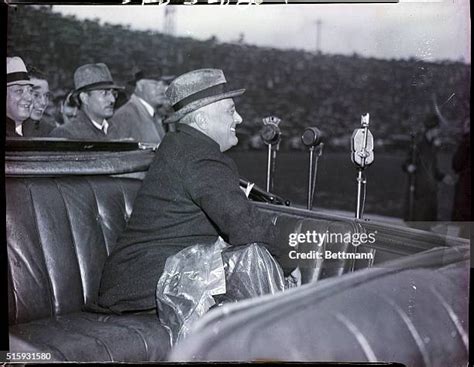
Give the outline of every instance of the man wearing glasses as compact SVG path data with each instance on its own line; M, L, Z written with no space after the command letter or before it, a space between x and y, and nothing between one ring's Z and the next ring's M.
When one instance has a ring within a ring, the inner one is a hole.
M124 88L115 84L107 65L102 63L81 65L75 72L74 77L75 89L72 96L77 102L79 109L75 118L68 123L55 129L51 132L50 136L66 138L74 140L80 140L103 141L112 140L111 136L114 128L108 121L114 114L114 107L117 96L117 90Z
M56 127L56 124L52 118L45 115L45 112L50 102L51 98L48 82L45 75L38 70L34 69L29 71L30 79L33 85L32 88L32 95L33 99L30 111L30 118L23 122L23 135L26 137L45 137L49 135L52 130Z
M23 61L20 57L7 57L7 81L6 116L6 124L5 128L7 137L19 137L23 136L23 123L29 116L32 103L32 85L25 65Z

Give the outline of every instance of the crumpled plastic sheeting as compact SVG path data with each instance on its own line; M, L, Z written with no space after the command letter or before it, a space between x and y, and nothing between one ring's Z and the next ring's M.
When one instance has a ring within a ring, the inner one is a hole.
M221 255L221 251L229 245L219 238L213 245L201 244L190 246L171 256L166 261L164 270L157 284L156 294L158 313L159 318L162 324L169 329L172 344L185 336L189 330L189 326L206 312L215 302L212 296L226 291L224 269Z
M282 269L265 248L255 243L243 246L232 247L220 238L213 245L199 244L188 247L167 259L163 273L158 282L156 293L158 315L161 322L169 330L172 345L186 337L193 323L206 313L216 302L215 298L220 302L232 302L265 294L274 293L285 289L285 281Z
M266 294L273 294L285 289L285 281L283 271L281 267L270 254L266 248L255 243L249 245L227 248L222 251L222 255L226 278L227 291L225 295L218 297L218 301L231 302L251 298Z

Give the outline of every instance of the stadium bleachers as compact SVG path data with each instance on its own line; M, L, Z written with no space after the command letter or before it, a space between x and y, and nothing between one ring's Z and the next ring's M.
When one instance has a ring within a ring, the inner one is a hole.
M413 129L419 129L426 114L433 110L433 95L441 104L454 93L454 97L443 106L443 114L449 121L460 122L469 112L469 96L470 65L460 62L447 61L427 62L413 59L403 60L385 60L362 57L356 54L349 56L319 54L298 50L284 50L233 43L221 43L215 36L203 42L187 37L173 37L157 32L133 30L126 26L101 24L98 19L81 21L71 16L63 16L47 7L19 6L9 11L7 54L21 56L25 61L47 73L53 90L73 88L72 78L75 68L82 64L92 62L105 62L110 68L115 79L122 84L129 80L137 67L155 67L159 65L164 72L176 75L196 68L215 67L224 69L231 86L247 88L246 96L237 101L238 109L247 124L245 130L249 138L259 130L262 117L272 114L282 118L287 136L300 136L305 126L318 126L333 138L347 136L359 123L361 114L371 112L371 130L377 138L388 141L392 135L408 134Z

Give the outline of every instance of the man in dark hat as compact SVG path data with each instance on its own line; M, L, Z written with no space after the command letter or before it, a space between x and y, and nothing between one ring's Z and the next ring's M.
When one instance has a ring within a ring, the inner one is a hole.
M51 132L50 136L66 138L74 140L81 140L104 141L113 140L115 135L113 131L115 127L107 121L113 116L117 92L121 87L116 85L106 64L100 63L83 65L76 69L74 76L75 89L72 96L76 101L79 107L76 117L68 123L58 127Z
M114 125L117 138L128 138L140 142L154 144L158 145L162 140L165 134L165 129L162 123L162 117L158 110L167 103L167 99L165 95L165 91L168 85L166 82L174 77L172 77L140 71L135 74L134 80L129 83L136 88L129 101L117 110L112 119Z
M438 167L438 149L441 144L440 137L440 122L437 114L429 114L424 121L424 129L421 137L415 139L415 143L410 154L403 167L404 171L410 174L414 175L414 183L411 189L413 192L410 199L410 187L407 191L407 199L405 205L404 219L407 221L421 222L432 222L437 220L438 214L438 183L443 182L447 184L453 184L452 177L441 172ZM426 225L420 224L415 226L425 229L430 229L430 223L426 223Z
M19 137L23 136L23 122L28 119L33 101L32 90L32 83L27 72L26 66L20 57L7 57L7 81L6 116L6 137Z
M218 69L200 69L181 75L171 83L166 93L175 111L165 122L169 123L178 122L178 131L167 133L158 149L135 202L132 215L113 252L106 262L102 277L99 298L100 306L116 312L143 310L156 308L155 289L168 257L191 245L215 243L220 235L231 247L256 243L266 245L273 255L279 256L275 245L276 218L258 211L239 187L239 176L235 163L222 153L238 143L235 128L243 120L237 112L233 98L243 94L245 89L226 91L226 80L222 71Z

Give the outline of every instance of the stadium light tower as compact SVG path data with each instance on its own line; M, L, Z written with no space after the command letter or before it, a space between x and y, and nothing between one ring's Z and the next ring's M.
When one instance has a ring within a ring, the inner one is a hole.
M319 18L315 23L316 27L316 52L319 53L321 52L321 30L322 22Z
M175 19L176 13L176 7L172 5L167 5L165 8L164 23L164 27L163 32L166 34L173 36L175 35L176 29Z

